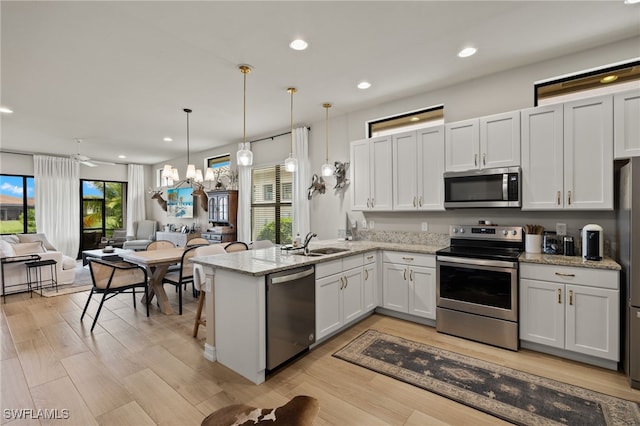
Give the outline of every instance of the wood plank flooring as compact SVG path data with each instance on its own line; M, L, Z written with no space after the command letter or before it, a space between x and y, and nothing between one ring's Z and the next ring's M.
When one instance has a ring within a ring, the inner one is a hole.
M2 305L0 319L0 386L2 414L0 425L198 425L207 414L226 405L240 403L261 407L277 407L298 394L312 395L320 400L320 412L315 425L497 425L505 423L491 416L412 386L332 357L332 353L369 328L423 342L449 350L623 398L640 402L640 392L630 388L623 374L526 350L513 352L437 333L435 329L380 315L373 315L316 348L284 369L272 375L264 384L256 386L218 363L211 363L203 358L204 332L202 327L197 340L191 337L197 301L187 293L184 298L184 315L165 316L153 305L148 319L141 303L134 310L130 294L119 296L106 302L93 334L89 331L98 303L92 302L83 323L79 318L89 293L85 292L49 298L19 294L8 296L7 303ZM41 410L53 411L59 419L35 418L19 420L6 415L5 409L32 409L33 418ZM177 295L167 289L170 301L177 313ZM68 419L60 419L64 411L68 409Z

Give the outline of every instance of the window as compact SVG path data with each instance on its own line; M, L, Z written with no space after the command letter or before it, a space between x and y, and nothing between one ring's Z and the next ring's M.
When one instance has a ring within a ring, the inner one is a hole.
M36 233L35 214L35 204L34 195L35 183L34 178L30 176L10 175L0 175L0 234L31 233Z
M534 83L535 97L535 106L559 103L594 96L640 88L640 61L636 60L631 62L615 64L604 67L579 72Z
M292 242L292 188L293 174L286 171L279 165L262 168L253 168L252 173L252 240L269 240L277 244L287 244Z
M367 133L368 137L383 136L389 134L418 129L437 125L444 124L444 105L439 105L419 110L408 112L367 122Z
M231 171L230 154L226 154L218 156L209 158L206 159L206 168L212 168L214 173L216 180L224 176L230 176ZM206 170L204 170L205 175L206 177Z
M126 183L118 182L99 181L81 180L82 218L82 250L88 250L98 247L102 237L112 237L114 229L122 229L124 225L124 213L126 210Z

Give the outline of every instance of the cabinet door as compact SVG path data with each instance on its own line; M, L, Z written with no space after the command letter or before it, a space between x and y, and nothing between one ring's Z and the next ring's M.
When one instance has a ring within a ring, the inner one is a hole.
M564 103L564 174L565 208L578 210L595 209L613 209L613 103L612 96L603 96Z
M208 221L211 222L217 222L217 207L218 209L217 201L217 197L213 196L209 196L208 203Z
M416 131L417 141L417 151L418 167L417 174L418 178L417 182L418 210L444 210L444 184L443 180L444 166L444 126L436 126ZM404 167L404 163L399 163L400 166Z
M342 325L342 320L343 316L341 298L341 287L344 283L341 280L342 274L337 274L316 280L316 330L317 340L339 329Z
M369 311L373 310L378 305L377 296L377 263L372 263L364 266L363 271L363 296L364 310Z
M371 172L370 167L369 140L363 140L350 143L350 184L352 203L352 210L368 210L370 205L370 176Z
M564 208L563 153L563 105L552 105L528 109L521 112L522 138L522 210L552 210Z
M407 267L400 264L384 263L383 268L383 307L389 309L406 313L408 312L409 287L408 274L409 272Z
M519 329L520 339L558 348L565 349L565 301L564 284L520 278L519 288L520 310Z
M369 179L371 183L371 210L379 210L388 211L392 210L393 201L392 198L392 145L390 135L385 137L375 138L371 139L370 151L371 150L370 172Z
M343 273L344 284L341 293L343 308L343 324L347 324L361 316L364 311L363 290L363 272L361 267L359 268L349 270Z
M417 188L417 180L418 170L423 167L418 168L417 144L416 131L411 131L398 134L392 136L393 158L393 210L416 210L418 205Z
M640 89L627 92L619 93L614 96L614 156L616 159L640 156Z
M446 171L459 171L470 170L479 168L479 136L478 119L472 119L449 124L445 125L445 167Z
M519 166L521 149L520 138L520 111L499 114L480 118L479 122L480 132L480 155L479 162L481 168L489 168Z
M415 315L431 319L436 319L436 273L435 268L413 267L409 273L409 313Z
M567 294L565 298L566 312L566 349L619 362L619 291L582 286L566 285Z

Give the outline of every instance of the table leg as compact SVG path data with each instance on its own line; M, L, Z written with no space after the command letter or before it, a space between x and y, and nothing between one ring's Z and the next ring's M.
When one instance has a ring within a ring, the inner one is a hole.
M169 316L174 313L169 303L166 293L162 284L162 281L170 265L160 265L151 268L147 268L150 277L149 284L149 298L148 302L151 303L154 297L157 296L161 311ZM143 296L142 303L147 303Z

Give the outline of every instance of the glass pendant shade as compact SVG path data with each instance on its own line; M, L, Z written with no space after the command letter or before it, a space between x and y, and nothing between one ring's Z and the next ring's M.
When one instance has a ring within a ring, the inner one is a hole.
M236 154L237 160L238 165L244 166L248 166L252 165L253 161L253 154L250 149L250 143L239 143L239 149Z
M205 176L205 181L214 181L215 179L214 173L212 168L208 167L210 168L207 168Z
M297 168L297 159L293 157L294 156L290 153L288 158L285 159L284 163L284 167L287 172L295 172Z
M321 166L321 175L325 177L328 177L333 175L334 173L334 166L328 163L326 163Z

